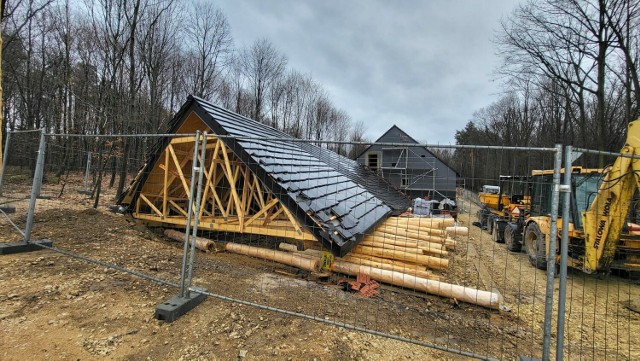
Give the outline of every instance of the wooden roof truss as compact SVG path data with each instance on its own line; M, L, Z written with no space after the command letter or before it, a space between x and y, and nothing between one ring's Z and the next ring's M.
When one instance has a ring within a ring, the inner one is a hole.
M249 233L302 240L315 240L314 236L305 229L275 195L271 194L258 177L232 153L223 141L214 136L208 135L206 143L206 151L202 195L199 215L199 229L243 233ZM182 227L186 227L194 146L196 144L194 136L173 138L164 150L143 186L136 201L134 215L137 219Z

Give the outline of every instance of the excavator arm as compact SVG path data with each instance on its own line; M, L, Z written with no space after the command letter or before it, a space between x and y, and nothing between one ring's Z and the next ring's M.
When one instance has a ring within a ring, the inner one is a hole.
M634 193L640 186L640 119L629 123L626 144L621 150L621 154L607 170L603 181L596 196L588 209L582 214L585 240L585 255L583 271L587 273L592 273L600 269L608 269L614 258L617 244L621 234Z

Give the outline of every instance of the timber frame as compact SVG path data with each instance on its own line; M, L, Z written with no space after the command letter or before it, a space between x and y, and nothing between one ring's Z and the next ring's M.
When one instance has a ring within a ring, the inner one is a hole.
M221 140L209 134L206 140L206 152L201 204L198 219L200 229L241 233L248 233L301 240L315 240L314 236L303 228L287 208L264 185L261 180L242 163ZM185 228L187 221L188 198L194 147L196 139L194 135L172 138L159 157L159 161L149 175L136 200L134 215L137 219Z

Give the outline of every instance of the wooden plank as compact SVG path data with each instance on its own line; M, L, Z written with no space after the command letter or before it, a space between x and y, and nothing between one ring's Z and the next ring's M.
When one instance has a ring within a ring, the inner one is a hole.
M278 204L279 200L275 197L273 200L264 207L258 212L246 221L245 224L246 226L250 225L257 219L270 209L273 207Z
M195 143L195 136L186 136L182 137L175 137L171 139L170 144L178 144L191 143Z
M164 216L165 215L141 192L139 193L139 198L143 200L146 204L150 206L150 207L154 212L160 216Z
M165 149L164 153L165 157L164 158L164 165L165 163L164 172L163 197L162 210L162 214L167 217L167 209L168 189L169 165L169 154Z
M173 200L170 200L168 201L171 206L185 217L189 216L188 215L187 211L186 211L181 207Z
M236 213L240 218L244 217L243 211L245 211L241 208L239 196L236 189L235 182L229 158L227 151L227 147L223 145L221 148L224 160L225 160L224 169L228 180L230 184L231 198L235 204L236 209ZM227 214L231 210L227 207Z
M218 172L218 166L215 164L214 169L213 177L215 181L208 183L208 187L210 187L213 198L218 208L225 218L228 217L228 213L224 206L223 207L222 201L218 194L216 187L217 185L224 176L224 172Z
M179 175L179 178L182 182L182 184L187 195L190 193L190 188L185 178L181 167L180 164L171 144L168 147L169 150Z
M207 198L211 189L215 190L215 186L212 189L211 185L211 182L214 171L216 167L215 163L211 162L208 169L204 175L205 177L206 186L204 187L204 191L201 200L200 209L200 213L198 216L200 218L205 210L205 206L207 202ZM215 145L217 148L217 141ZM213 152L215 154L215 148ZM205 160L206 162L206 155ZM208 146L208 144L205 145Z
M170 177L166 183L167 184L167 188L169 189L171 188L171 184L178 178L179 178L179 173L176 171L171 171L170 167L166 167L170 169L169 170ZM189 161L189 157L184 157L180 163L179 167L181 170L188 161ZM162 188L158 191L158 196L162 195ZM164 170L165 168L163 164L159 164L159 167ZM169 193L173 192L170 190Z
M250 171L244 166L238 166L237 169L239 169L238 175L241 173L243 177L242 195L240 204L241 204L243 210L240 217L240 224L241 228L244 228L245 222L246 213L249 212L249 207L250 195L248 194L249 190L249 180L247 174Z
M264 198L260 180L258 178L255 174L253 174L254 188L257 195L259 199L258 200L262 208L265 206L265 200Z
M281 208L288 218L291 223L294 227L297 233L303 233L303 232L297 220L285 206L281 203L280 202Z

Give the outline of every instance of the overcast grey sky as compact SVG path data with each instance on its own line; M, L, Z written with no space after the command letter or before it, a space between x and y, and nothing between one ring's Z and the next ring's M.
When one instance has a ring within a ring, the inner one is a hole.
M418 141L433 144L454 144L455 131L462 129L476 111L489 105L499 97L499 83L492 74L499 62L492 39L499 26L500 19L509 15L518 4L518 0L463 0L363 1L261 0L224 0L215 2L226 15L231 26L236 48L246 46L263 37L271 41L288 59L289 67L310 75L328 91L334 104L348 113L354 121L362 120L366 127L366 136L375 141L394 123Z

